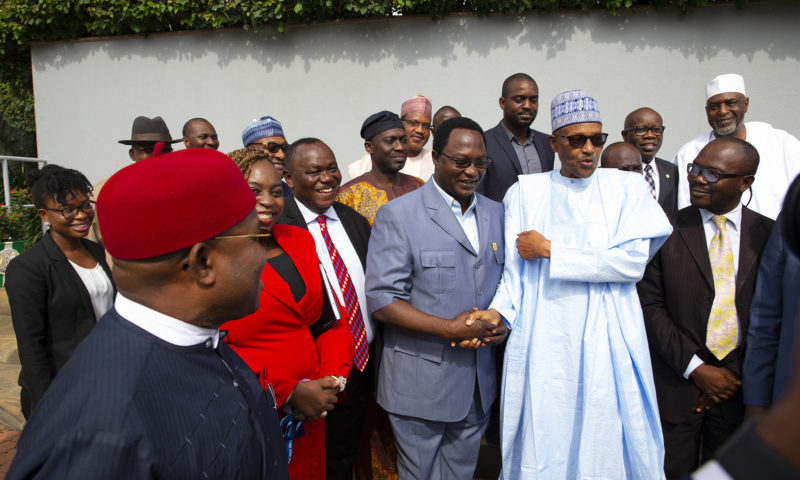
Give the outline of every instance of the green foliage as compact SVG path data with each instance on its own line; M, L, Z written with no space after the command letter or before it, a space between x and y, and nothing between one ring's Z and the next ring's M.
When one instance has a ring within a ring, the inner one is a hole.
M32 206L32 201L29 190L25 189L12 189L10 207L8 208L4 205L0 205L0 240L4 241L17 240L25 240L25 249L36 243L42 237L42 224L36 208Z
M748 0L394 0L388 1L370 0L50 0L0 0L0 153L24 156L35 156L35 134L29 42L66 40L84 37L163 32L185 30L209 30L235 26L254 31L269 25L281 33L291 24L319 22L359 18L383 18L399 15L428 15L435 20L460 11L480 15L554 11L560 9L606 9L615 15L619 10L637 6L676 7L682 10L711 3L744 3Z

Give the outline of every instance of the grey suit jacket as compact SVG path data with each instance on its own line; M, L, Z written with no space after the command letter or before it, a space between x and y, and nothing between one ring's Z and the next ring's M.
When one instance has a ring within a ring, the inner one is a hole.
M493 297L503 270L503 206L478 194L476 209L480 248L475 252L457 219L433 183L428 182L419 189L383 205L378 212L371 233L367 257L366 288L369 309L371 313L397 301L404 301L423 312L449 319L472 307L487 308ZM444 422L460 421L467 415L472 402L477 378L482 410L487 412L496 396L495 363L490 346L474 350L454 348L443 338L409 331L387 324L385 328L383 353L378 386L378 403L390 413Z

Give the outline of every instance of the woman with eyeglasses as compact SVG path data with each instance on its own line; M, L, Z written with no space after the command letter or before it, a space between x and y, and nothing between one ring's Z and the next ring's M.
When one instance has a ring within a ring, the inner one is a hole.
M21 366L19 381L21 388L21 407L24 418L28 418L58 372L78 345L88 334L97 322L113 305L115 288L102 246L86 238L95 215L94 204L89 198L93 186L82 173L55 165L48 165L41 169L32 171L27 178L34 204L42 221L49 227L39 242L12 260L6 271L6 286L17 343Z
M325 478L325 417L338 401L338 395L344 390L354 354L353 339L346 322L338 321L333 309L341 309L334 300L333 306L327 299L313 237L304 229L290 225L276 225L284 204L280 176L265 151L246 149L235 160L257 198L256 210L261 227L262 238L268 259L261 276L263 284L258 311L249 316L223 324L219 329L227 331L226 340L245 361L259 378L264 387L273 389L290 463L289 468L290 479Z
M267 153L267 157L276 169L280 177L283 177L285 170L284 166L285 156L289 146L284 133L281 123L271 116L264 116L259 119L253 121L244 130L242 134L242 141L245 149L259 149ZM287 197L291 195L291 191L287 184L282 181L283 191L283 196ZM231 152L230 156L236 161L232 154L236 152Z

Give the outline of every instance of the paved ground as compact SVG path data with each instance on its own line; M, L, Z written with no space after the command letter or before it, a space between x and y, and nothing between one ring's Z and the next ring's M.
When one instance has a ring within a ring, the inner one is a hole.
M0 479L4 478L11 462L16 452L16 446L21 430L24 425L24 420L21 414L19 403L19 396L20 388L17 382L20 367L15 337L13 331L5 288L0 288Z

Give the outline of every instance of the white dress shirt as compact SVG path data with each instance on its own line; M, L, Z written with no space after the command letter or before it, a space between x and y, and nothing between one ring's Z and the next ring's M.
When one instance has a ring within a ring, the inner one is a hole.
M84 268L69 260L70 263L81 279L89 294L96 320L97 322L113 306L114 296L114 292L113 285L105 271L99 263L93 268Z
M740 243L742 212L742 205L740 202L737 207L723 215L726 219L726 228L728 236L730 240L734 266L734 274L738 276L738 268ZM717 227L711 219L715 214L701 208L699 210L701 217L704 230L707 248L710 248L711 241L717 230ZM697 355L693 355L683 376L688 379L690 374L700 365L704 363ZM738 339L738 343L741 343L743 336L741 326L737 329Z
M372 344L375 329L371 318L368 314L365 291L365 276L364 267L334 208L331 206L324 214L328 232L347 269L356 292L364 323L368 343ZM315 242L317 255L328 277L329 282L338 298L340 303L344 306L343 295L325 242L321 232L317 218L319 214L313 212L297 200L298 207Z
M153 335L171 344L179 346L191 346L206 342L206 346L213 346L216 350L220 339L219 330L200 327L166 315L126 298L122 294L117 293L115 303L116 310L123 318Z
M449 206L463 230L476 253L478 253L480 245L479 240L479 234L475 212L477 201L476 196L473 192L470 204L466 211L462 213L462 209L461 204L442 189L434 179L434 184L448 206Z

